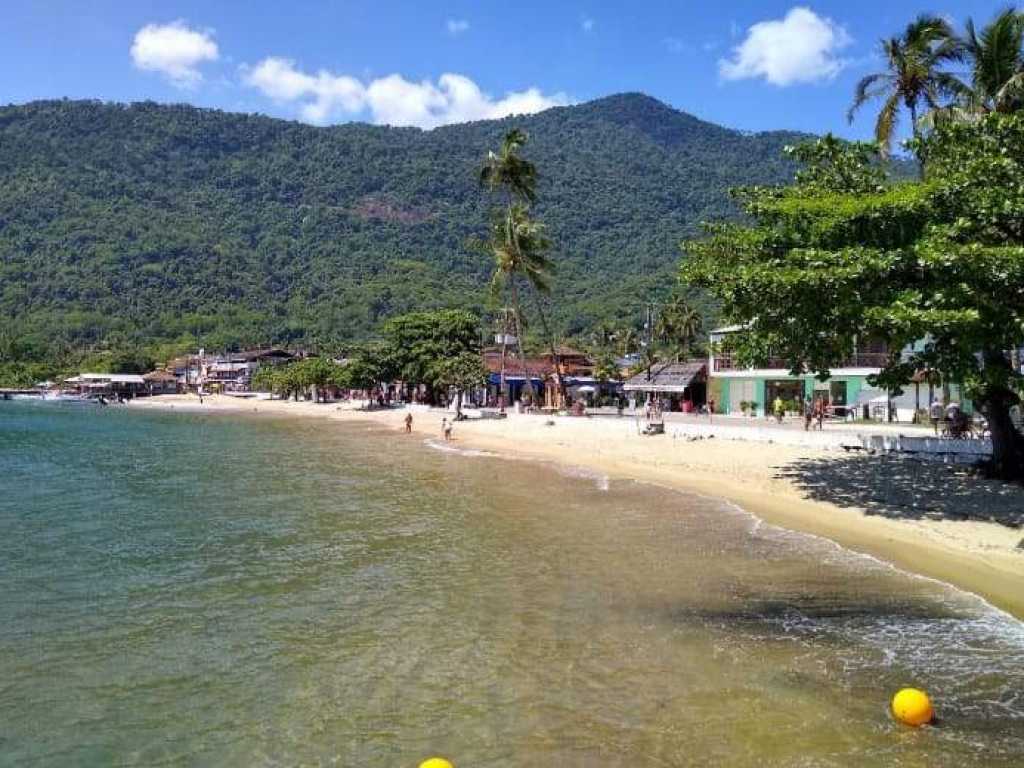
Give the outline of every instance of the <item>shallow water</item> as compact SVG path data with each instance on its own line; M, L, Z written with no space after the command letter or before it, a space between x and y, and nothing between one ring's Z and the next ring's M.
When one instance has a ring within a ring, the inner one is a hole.
M363 425L0 403L0 765L274 765L413 766L427 754L446 754L459 766L847 766L1024 766L1024 625L964 593L809 537L760 524L740 510L710 499L472 451L470 456ZM885 709L891 692L905 683L928 688L937 699L940 726L913 731L893 724Z

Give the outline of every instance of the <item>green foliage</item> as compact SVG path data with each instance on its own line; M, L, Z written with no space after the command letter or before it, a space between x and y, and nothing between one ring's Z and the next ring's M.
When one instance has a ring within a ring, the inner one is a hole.
M439 390L455 389L462 392L481 386L486 382L488 372L479 353L463 352L453 357L448 357L436 360L430 370L431 382L432 386Z
M327 357L311 357L291 362L286 365L269 365L261 367L253 377L252 386L255 391L271 392L286 398L293 394L306 392L315 387L318 399L326 387L348 387L345 368Z
M351 389L370 391L377 387L383 382L391 378L387 360L383 357L378 349L370 347L363 349L345 365L340 381L340 386Z
M96 102L50 101L0 108L0 328L18 326L19 360L76 366L82 351L128 346L227 349L270 343L331 349L346 341L372 338L383 320L411 311L452 307L483 313L492 264L468 245L490 205L478 188L477 161L512 128L511 120L485 121L424 131L352 124L324 129L256 116L147 103L126 106ZM700 220L734 215L726 190L732 185L781 183L793 168L779 150L800 137L790 133L740 134L670 109L652 99L634 93L519 118L514 123L530 133L530 159L545 171L536 181L535 213L556 245L560 277L552 292L553 324L563 336L581 333L599 322L636 323L640 301L664 298L672 287L673 247L680 237L696 235Z
M676 296L662 309L655 326L655 334L668 357L680 360L689 357L703 330L703 320L699 312L687 302L686 297Z
M595 357L593 373L594 378L601 382L616 380L620 378L620 372L614 356L610 351L606 350L601 352Z
M796 186L808 191L823 191L856 193L860 194L881 191L887 182L885 169L878 162L878 148L875 144L863 142L844 142L830 133L817 140L804 142L785 148L785 153L803 166L795 175Z
M857 340L882 340L893 352L877 383L897 389L917 370L933 370L965 384L989 415L998 449L996 460L1019 475L1022 455L1006 448L1016 442L1006 414L1021 380L1006 354L1024 343L1024 116L994 114L976 123L945 126L922 143L928 161L926 182L853 195L814 187L767 191L747 204L754 225L715 228L708 239L686 243L682 279L715 293L727 318L748 327L732 341L739 357L753 364L775 355L788 360L794 372L808 371L824 376L854 351Z
M383 326L386 343L386 356L399 379L416 384L434 384L438 365L443 361L454 359L466 353L479 357L480 347L480 320L475 315L461 310L440 310L440 311L412 313L391 319Z
M967 20L962 44L966 55L971 63L971 86L960 94L958 103L969 112L1014 111L1024 106L1024 15L1013 8L1006 8L998 13L991 22L978 32L972 19Z

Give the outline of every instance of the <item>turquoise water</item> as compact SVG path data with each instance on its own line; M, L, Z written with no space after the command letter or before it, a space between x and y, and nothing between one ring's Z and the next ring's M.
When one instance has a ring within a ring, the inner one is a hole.
M367 426L272 418L171 414L13 402L0 409L0 766L288 765L413 766L428 754L446 754L459 766L795 765L1024 766L1024 627L976 598L839 549L828 542L763 526L741 511L707 499L471 452L449 451ZM905 683L927 687L937 698L940 726L914 731L892 724L885 707L890 693Z

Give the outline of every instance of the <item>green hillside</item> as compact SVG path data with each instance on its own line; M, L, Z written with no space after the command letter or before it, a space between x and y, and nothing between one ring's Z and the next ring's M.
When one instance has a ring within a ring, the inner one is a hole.
M541 169L539 216L548 224L558 266L556 319L565 333L578 333L600 320L638 319L640 304L670 290L682 238L695 234L700 221L735 213L725 191L736 184L781 182L792 175L780 149L802 137L791 133L744 134L698 120L646 96L626 94L519 118L458 125L424 131L353 124L323 128L258 116L148 103L127 105L55 100L0 109L0 323L23 350L75 349L112 343L197 339L210 348L260 342L326 343L370 335L384 317L414 309L453 305L482 310L490 262L467 246L471 236L483 233L488 200L474 180L477 164L513 124L530 132L526 154Z

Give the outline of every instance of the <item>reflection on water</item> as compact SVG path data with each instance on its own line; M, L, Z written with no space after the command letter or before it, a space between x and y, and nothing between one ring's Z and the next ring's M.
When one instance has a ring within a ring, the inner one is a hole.
M1024 764L1024 627L975 598L842 550L829 542L761 525L741 511L708 499L485 455L468 456L362 426L217 417L74 410L2 403L0 426L0 765L279 765L410 766L427 754L448 754L459 766L844 765L1014 766ZM937 697L941 726L912 732L889 721L887 697L905 683L926 687Z

